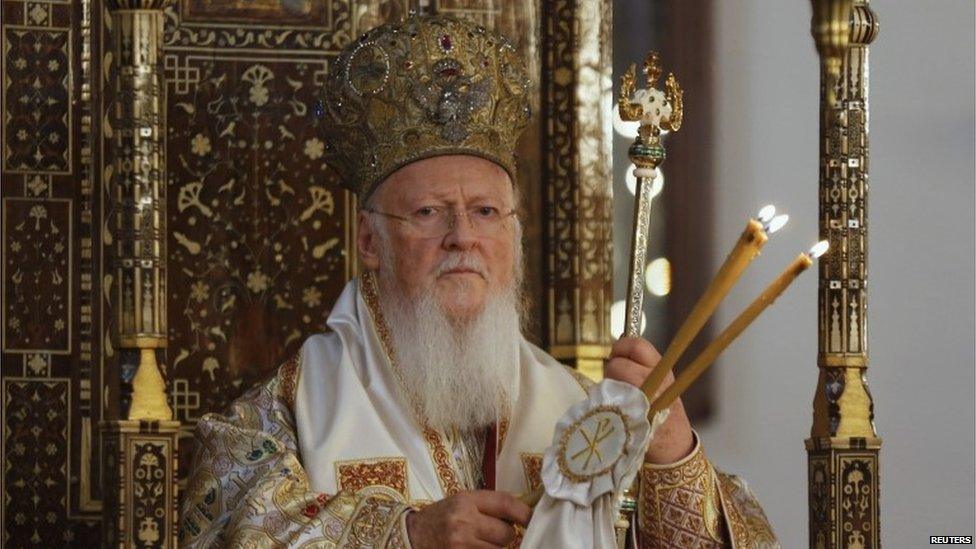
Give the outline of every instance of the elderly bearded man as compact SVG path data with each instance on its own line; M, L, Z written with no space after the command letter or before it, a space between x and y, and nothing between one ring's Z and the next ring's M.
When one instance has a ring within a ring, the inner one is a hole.
M590 383L524 339L521 334L521 238L514 164L515 143L529 117L526 74L509 41L472 24L448 18L413 16L400 24L376 28L345 49L336 63L326 89L328 159L346 185L361 197L357 242L364 274L346 285L327 322L332 332L308 338L297 357L283 364L272 379L236 400L226 415L207 414L198 425L199 449L185 495L180 526L181 542L187 546L500 547L513 544L532 511L514 496L538 486L541 455L550 443L555 422L569 406L583 398ZM760 508L742 483L711 468L678 401L647 453L640 479L638 526L645 546L764 546L776 543ZM638 385L660 356L644 339L617 340L605 369L606 376Z

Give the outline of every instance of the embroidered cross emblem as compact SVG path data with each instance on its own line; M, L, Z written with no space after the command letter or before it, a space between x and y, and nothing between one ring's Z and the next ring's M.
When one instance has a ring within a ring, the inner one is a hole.
M602 464L603 460L599 444L615 432L615 427L611 426L609 418L601 418L592 433L588 432L584 426L580 427L579 432L586 441L586 446L570 458L574 461L582 457L585 458L582 468L587 469L591 460L596 456L597 462Z
M582 413L576 421L562 429L559 439L556 458L558 467L561 473L573 482L585 482L611 471L624 455L630 436L625 417L617 406L600 405Z

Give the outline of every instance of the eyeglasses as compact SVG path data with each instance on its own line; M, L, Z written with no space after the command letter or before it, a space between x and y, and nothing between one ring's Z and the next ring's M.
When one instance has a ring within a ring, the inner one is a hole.
M495 234L507 219L512 217L517 213L514 209L506 213L493 206L480 205L461 211L450 208L430 206L422 207L407 215L400 215L364 207L364 211L381 215L407 223L423 238L437 238L445 236L455 229L458 217L466 218L469 226L477 236L491 236Z

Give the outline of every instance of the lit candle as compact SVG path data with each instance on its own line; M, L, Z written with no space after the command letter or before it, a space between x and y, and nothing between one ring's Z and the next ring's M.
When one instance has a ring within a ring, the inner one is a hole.
M656 412L667 408L710 366L723 350L743 332L766 308L772 304L799 275L813 264L813 260L825 253L829 245L827 241L821 241L808 252L800 254L723 332L703 350L701 354L680 373L675 380L653 403L648 416L652 417Z
M763 208L755 219L750 219L732 251L712 281L674 337L663 356L642 385L642 391L651 399L662 382L691 342L714 312L720 302L731 289L747 266L758 254L768 239L766 227L772 229L772 223L776 222L777 230L785 224L786 216L775 216L775 207L770 205Z

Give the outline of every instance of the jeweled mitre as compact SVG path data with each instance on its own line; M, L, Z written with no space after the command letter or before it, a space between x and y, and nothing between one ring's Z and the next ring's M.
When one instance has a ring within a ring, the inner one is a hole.
M488 159L504 167L515 182L515 149L517 140L530 117L528 79L524 65L509 40L474 23L449 17L414 15L399 23L376 27L343 49L331 71L325 90L325 112L326 160L339 174L342 185L357 193L361 199L367 198L381 181L397 169L413 161L446 154L470 154Z

